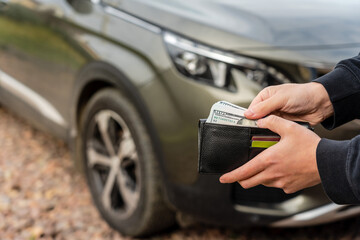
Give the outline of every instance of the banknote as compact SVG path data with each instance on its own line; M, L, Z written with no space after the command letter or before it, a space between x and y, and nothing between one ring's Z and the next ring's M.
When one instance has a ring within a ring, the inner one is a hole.
M216 106L220 106L232 108L244 111L244 113L247 109L240 106L238 106L229 102L225 101L220 101L214 104Z
M244 117L244 113L247 109L233 104L225 101L220 101L214 104L213 105L210 111L210 115L215 110L222 111L236 115L241 116L239 117Z
M244 115L244 113L247 109L225 101L219 101L213 105L210 111L210 113L206 122L218 124L241 126L257 127L256 121L247 119Z

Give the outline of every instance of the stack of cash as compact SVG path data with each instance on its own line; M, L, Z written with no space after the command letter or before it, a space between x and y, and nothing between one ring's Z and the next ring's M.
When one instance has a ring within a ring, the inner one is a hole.
M247 119L245 118L244 113L247 109L233 104L225 101L219 101L214 104L211 109L208 117L206 122L211 123L227 125L244 126L253 127L257 127L256 121Z

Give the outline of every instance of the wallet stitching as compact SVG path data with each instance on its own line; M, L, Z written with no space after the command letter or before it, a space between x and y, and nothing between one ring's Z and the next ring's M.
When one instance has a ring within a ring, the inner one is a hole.
M200 137L200 151L199 155L200 159L199 158L199 163L198 170L199 168L199 173L203 173L202 162L202 156L203 142L204 136L203 138L204 133L205 123L203 123L201 128Z
M201 166L202 166L201 162L202 156L202 151L203 133L204 124L200 122L199 123L199 135L198 133L199 141L199 148L200 146L198 157L199 155L198 168L198 172L201 173L202 171Z
M219 128L224 128L239 129L239 128L244 129L249 129L250 132L250 129L259 129L256 127L247 126L243 126L237 125L238 126L230 125L217 124L211 123L206 123L205 121L204 125L205 127L205 125L218 127Z

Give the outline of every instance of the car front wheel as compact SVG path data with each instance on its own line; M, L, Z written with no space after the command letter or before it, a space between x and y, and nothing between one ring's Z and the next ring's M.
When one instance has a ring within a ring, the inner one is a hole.
M114 89L104 89L96 93L90 100L84 109L81 117L80 126L81 135L80 154L84 163L83 167L94 202L104 219L114 228L127 235L134 236L142 236L157 232L173 224L174 220L173 214L166 206L164 202L164 194L158 164L152 143L142 118L130 100L118 91Z

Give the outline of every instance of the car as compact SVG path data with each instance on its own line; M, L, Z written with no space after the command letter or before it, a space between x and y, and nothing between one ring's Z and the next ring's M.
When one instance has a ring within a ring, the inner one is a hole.
M184 225L199 222L220 226L235 227L258 225L277 227L305 226L329 222L359 214L360 207L352 205L336 205L329 200L320 185L287 195L280 189L259 186L245 190L238 184L219 184L218 175L199 175L197 171L198 158L197 131L199 119L206 118L213 103L223 99L246 108L258 92L266 86L287 83L306 83L329 72L338 61L357 55L360 48L359 1L271 1L199 0L195 1L165 0L0 0L0 101L3 106L16 113L37 127L64 140L72 151L75 166L84 173L96 207L110 226L128 236L149 236L177 223ZM353 121L330 132L317 125L315 130L320 136L339 140L352 138L360 131L359 121Z

